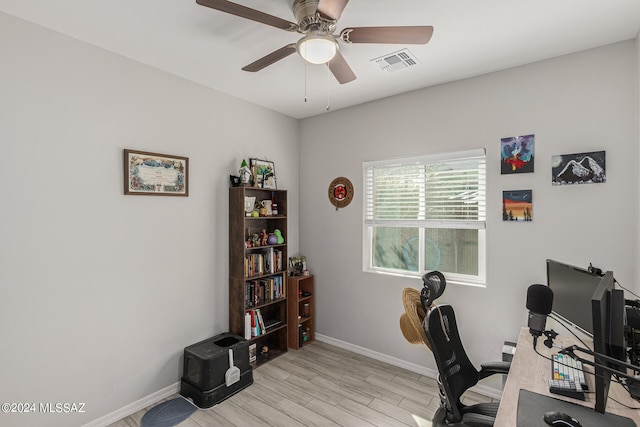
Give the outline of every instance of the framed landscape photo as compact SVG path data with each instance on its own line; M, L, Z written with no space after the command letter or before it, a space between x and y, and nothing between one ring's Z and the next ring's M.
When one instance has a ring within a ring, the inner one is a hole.
M125 149L124 154L124 195L151 195L188 196L188 158L184 157Z
M254 159L250 159L250 168L254 178L254 185L260 188L277 189L274 162L270 161L252 158Z

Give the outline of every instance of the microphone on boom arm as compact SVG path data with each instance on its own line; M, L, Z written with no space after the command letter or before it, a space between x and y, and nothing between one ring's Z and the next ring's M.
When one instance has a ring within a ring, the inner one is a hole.
M534 284L529 286L527 291L526 308L529 310L528 323L529 330L533 338L534 349L537 343L537 338L541 336L544 332L546 323L546 318L552 312L553 296L553 291L547 286L539 284Z

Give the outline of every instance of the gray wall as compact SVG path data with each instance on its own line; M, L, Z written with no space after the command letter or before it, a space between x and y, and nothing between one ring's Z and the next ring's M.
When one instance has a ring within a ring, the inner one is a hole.
M298 121L249 104L12 17L0 13L0 136L3 164L0 168L0 330L3 344L0 359L0 402L86 402L85 414L0 414L0 426L78 426L104 416L176 384L181 376L181 355L183 347L228 329L228 175L237 172L242 158L257 157L274 160L280 186L290 191L289 243L293 252L298 250ZM123 196L123 152L124 147L190 157L190 194L188 198Z
M526 324L526 288L533 283L546 283L545 258L551 258L581 266L592 264L614 271L621 284L637 291L638 169L637 89L636 48L633 40L500 72L417 91L302 121L300 222L301 236L300 246L310 268L317 276L317 331L320 336L342 345L358 347L404 364L435 369L433 359L424 346L410 345L403 339L398 325L403 308L400 295L404 287L421 288L421 280L362 272L362 161L453 151L482 147L487 149L488 180L487 233L487 288L450 285L440 301L454 305L466 349L475 363L500 359L503 340L515 340L521 327ZM601 184L551 187L551 155L606 150L607 183ZM500 138L531 133L536 137L535 174L500 175ZM533 223L504 223L501 216L502 190L533 189ZM336 211L327 199L327 186L337 176L347 176L355 186L355 199L349 207ZM401 72L389 78L403 78Z

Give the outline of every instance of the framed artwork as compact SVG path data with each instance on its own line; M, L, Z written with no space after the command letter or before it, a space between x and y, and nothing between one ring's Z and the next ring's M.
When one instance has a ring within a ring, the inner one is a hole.
M277 189L274 162L258 159L250 159L250 167L254 180L254 185L260 188Z
M153 195L188 196L188 158L184 157L125 149L124 154L124 195Z
M306 262L306 256L298 256L296 257L289 257L289 271L291 275L296 276L302 275L307 269Z
M535 138L533 134L515 137L501 138L501 174L531 173L534 172L535 142Z
M531 222L533 219L532 215L533 209L532 190L512 190L508 191L503 191L502 205L503 209L503 221Z
M595 183L606 183L606 158L605 151L559 155L552 156L552 185L586 184Z

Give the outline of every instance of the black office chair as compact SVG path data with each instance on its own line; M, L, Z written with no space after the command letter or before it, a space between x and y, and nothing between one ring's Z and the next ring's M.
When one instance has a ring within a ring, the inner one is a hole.
M465 426L470 427L493 426L499 403L483 403L472 405L464 405L461 401L462 394L473 386L477 384L479 380L494 374L508 374L510 362L500 362L483 364L480 371L477 371L466 355L458 331L454 311L450 305L432 306L433 300L428 296L441 295L446 285L444 278L441 274L437 281L431 277L423 280L427 291L423 290L427 297L422 304L429 303L430 308L427 313L423 325L439 371L438 381L441 404L434 416L432 422L434 427L449 426Z

